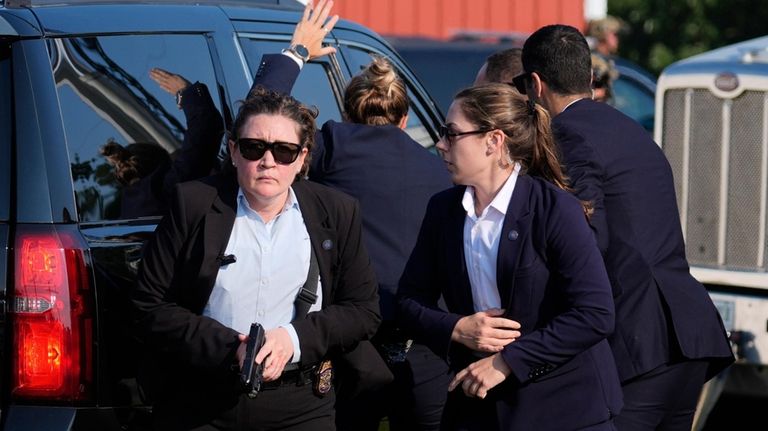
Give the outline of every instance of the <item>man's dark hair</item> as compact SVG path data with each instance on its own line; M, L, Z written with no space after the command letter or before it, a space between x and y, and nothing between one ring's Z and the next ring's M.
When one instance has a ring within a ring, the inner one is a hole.
M522 48L510 48L493 53L487 58L485 76L487 82L510 83L514 77L522 73L523 69L521 60Z
M591 70L591 56L589 47L584 37L576 28L565 25L550 25L541 28L532 34L523 45L522 61L525 72L536 72L554 93L561 95L581 94L590 92Z

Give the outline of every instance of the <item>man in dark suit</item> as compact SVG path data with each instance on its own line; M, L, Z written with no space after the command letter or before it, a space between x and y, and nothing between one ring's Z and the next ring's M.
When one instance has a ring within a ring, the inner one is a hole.
M610 342L622 383L625 407L615 422L620 430L690 430L700 390L704 383L731 363L733 358L722 322L705 288L690 275L679 218L671 169L663 153L641 126L609 105L591 101L591 82L590 52L586 41L577 29L562 25L545 26L532 34L525 43L522 55L524 73L515 78L516 88L545 107L553 117L553 127L575 194L582 200L591 202L595 208L590 223L594 231L610 277L616 308L616 328Z

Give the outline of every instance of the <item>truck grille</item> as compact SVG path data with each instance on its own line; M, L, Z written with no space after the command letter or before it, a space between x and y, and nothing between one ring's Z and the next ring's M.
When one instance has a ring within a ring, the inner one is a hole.
M695 266L766 271L766 189L768 142L768 91L746 91L732 99L721 99L705 89L673 89L665 92L662 131L663 147L673 169L676 190L686 242L687 255L690 263Z

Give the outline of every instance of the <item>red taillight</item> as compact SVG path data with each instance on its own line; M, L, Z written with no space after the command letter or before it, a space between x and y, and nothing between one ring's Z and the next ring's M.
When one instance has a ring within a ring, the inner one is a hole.
M89 278L83 251L75 234L66 228L46 227L20 227L16 237L15 259L15 286L10 308L13 314L14 354L13 396L19 398L45 398L66 401L75 401L87 398L93 382L91 321L92 316Z

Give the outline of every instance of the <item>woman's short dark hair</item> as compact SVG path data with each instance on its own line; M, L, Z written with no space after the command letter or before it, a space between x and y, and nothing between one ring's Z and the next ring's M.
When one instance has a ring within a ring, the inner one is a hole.
M251 91L246 99L242 101L229 138L235 142L240 136L241 130L249 118L259 115L280 115L297 123L297 133L299 137L299 145L309 150L298 176L304 176L308 171L312 149L315 140L317 111L301 103L291 96L268 89L258 85Z

